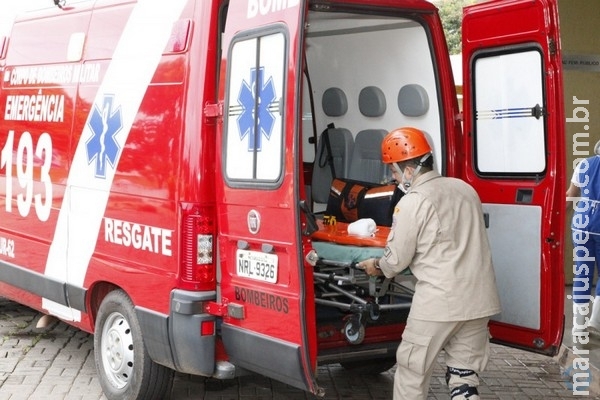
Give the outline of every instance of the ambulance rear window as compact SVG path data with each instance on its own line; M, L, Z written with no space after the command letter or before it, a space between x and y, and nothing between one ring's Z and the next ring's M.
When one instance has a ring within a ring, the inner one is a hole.
M475 154L477 171L483 175L527 174L534 175L544 173L546 169L545 115L542 57L539 49L516 49L516 51L484 54L474 60L474 78L477 90L474 94L475 138Z
M253 183L276 184L281 180L283 164L283 99L287 40L284 32L271 30L267 32L233 41L229 57L228 85L229 91L226 96L226 111L224 156L226 179L234 184Z

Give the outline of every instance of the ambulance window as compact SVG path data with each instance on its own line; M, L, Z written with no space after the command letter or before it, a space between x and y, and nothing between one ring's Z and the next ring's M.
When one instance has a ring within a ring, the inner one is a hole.
M7 37L3 36L1 37L0 38L0 59L4 59L6 55L7 41L8 43Z
M282 177L283 151L283 102L286 53L286 37L284 33L271 31L263 35L234 40L230 49L228 79L226 98L226 110L224 152L226 180L232 185L239 185L259 183L276 185Z
M473 69L474 87L478 88L474 94L474 110L475 159L477 171L483 175L539 175L546 170L543 73L541 53L536 49L519 49L515 52L485 54L475 59Z

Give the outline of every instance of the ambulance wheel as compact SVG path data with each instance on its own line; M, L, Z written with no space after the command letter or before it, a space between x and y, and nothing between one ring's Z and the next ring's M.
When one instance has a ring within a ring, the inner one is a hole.
M396 364L396 358L386 358L384 359L363 360L359 361L346 361L340 363L343 368L353 374L362 375L377 375L386 372Z
M125 399L166 399L170 397L174 375L174 371L158 364L151 360L146 349L132 301L124 292L117 290L109 293L102 302L98 311L95 325L94 346L95 361L100 383L106 398L110 400Z

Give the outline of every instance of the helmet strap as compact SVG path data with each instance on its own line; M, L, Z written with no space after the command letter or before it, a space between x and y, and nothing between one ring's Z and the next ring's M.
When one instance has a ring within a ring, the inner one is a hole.
M431 153L428 153L421 157L422 158L418 161L417 165L418 164L416 168L413 173L413 178L420 173L421 168L424 164L426 160L430 157L431 157ZM411 183L413 179L411 177Z
M419 167L423 165L424 165L425 161L431 157L433 155L430 153L426 153L428 154L423 155L419 161L418 160L418 165Z

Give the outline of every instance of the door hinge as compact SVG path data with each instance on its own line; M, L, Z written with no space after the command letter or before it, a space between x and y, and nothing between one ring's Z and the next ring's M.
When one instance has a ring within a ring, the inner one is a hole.
M244 306L239 304L231 303L223 302L225 303L208 302L205 309L207 313L217 316L222 317L228 317L238 319L244 319L245 315L244 310Z
M207 103L204 108L204 116L207 118L218 118L222 116L223 114L223 105L222 101L217 103Z
M217 316L222 317L226 314L226 310L227 306L228 305L214 302L209 302L206 304L205 311L206 313Z
M557 52L557 44L554 38L549 38L548 43L549 53L551 56L555 56Z

